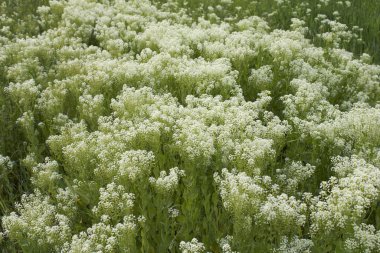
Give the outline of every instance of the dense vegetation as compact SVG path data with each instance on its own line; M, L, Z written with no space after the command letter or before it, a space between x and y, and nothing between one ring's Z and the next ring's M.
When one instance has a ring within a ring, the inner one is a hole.
M279 0L257 1L239 0L204 1L92 0L24 0L12 1L2 0L0 8L0 139L0 249L4 252L212 252L379 252L380 244L380 67L379 36L380 24L380 1Z

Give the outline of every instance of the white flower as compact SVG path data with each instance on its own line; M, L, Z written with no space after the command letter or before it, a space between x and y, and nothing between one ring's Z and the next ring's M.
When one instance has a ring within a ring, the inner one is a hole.
M190 242L186 242L182 241L180 243L180 249L182 253L201 253L205 251L205 248L203 243L199 242L198 241L196 238L193 238Z

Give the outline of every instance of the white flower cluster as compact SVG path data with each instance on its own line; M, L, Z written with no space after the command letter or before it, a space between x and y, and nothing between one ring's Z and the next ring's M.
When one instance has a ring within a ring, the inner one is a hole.
M34 79L30 79L25 81L21 83L10 83L4 90L9 93L12 99L20 106L22 111L29 110L27 109L33 107L36 102L38 96L40 92L41 87L40 86L35 84L35 80Z
M363 252L367 253L372 252L376 252L380 247L380 231L376 231L376 229L371 225L361 224L359 225L354 225L354 234L352 238L350 238L346 239L345 243L345 247L348 253L349 252Z
M378 201L380 182L380 169L372 165L367 163L363 160L355 157L349 158L337 158L333 170L336 171L338 178L332 177L329 182L325 182L318 200L311 206L311 219L312 223L311 228L312 236L317 237L328 238L332 240L361 220L367 209Z
M283 168L276 170L277 175L277 179L279 183L284 189L287 192L291 193L295 193L298 187L302 186L307 183L307 180L313 177L316 169L315 166L308 164L303 165L301 161L288 161Z
M290 240L286 237L285 236L282 240L279 248L274 250L274 252L283 253L311 253L312 251L313 243L311 240L307 239L301 239L295 236Z
M165 171L161 171L160 174L159 178L156 179L152 177L149 180L152 185L156 188L158 192L166 194L173 192L177 187L179 183L180 178L184 176L185 176L185 172L182 170L180 170L176 167L170 169L169 174Z
M346 146L346 148L352 149L357 152L364 148L366 148L370 150L374 148L378 148L380 142L378 125L380 124L380 112L379 108L374 108L363 106L359 104L351 110L345 113L341 114L333 121L327 121L314 127L314 135L318 138L323 138L338 146Z
M219 242L220 247L223 253L238 253L237 251L233 251L230 244L233 239L233 237L231 236L227 236L224 238L222 238Z
M64 245L62 252L69 253L78 253L83 252L87 253L94 252L105 252L109 253L116 252L134 252L134 243L137 226L135 218L132 216L125 216L122 222L119 223L114 226L108 225L108 217L102 217L102 222L95 224L86 231L82 232L78 235L74 235L71 242Z
M190 118L186 118L184 119L180 119L177 123L179 129L175 132L173 136L175 143L180 149L186 155L192 160L205 159L206 161L210 160L215 152L214 144L214 140L212 132L212 128L207 127L204 123Z
M9 157L6 157L2 155L0 155L0 165L2 170L2 174L6 172L4 170L8 169L12 169L14 165L14 162L11 161Z
M294 230L294 227L301 227L305 224L306 220L306 216L307 208L306 204L296 200L294 196L288 197L285 193L278 196L269 195L265 203L260 207L260 212L256 215L256 219L258 223L263 223L267 225L275 227L277 229L290 230L290 231Z
M116 220L121 218L131 213L132 213L132 209L134 205L134 195L130 193L126 193L124 187L121 185L116 185L115 183L111 183L106 186L106 188L99 188L100 195L98 205L92 209L93 213L99 218L105 215L110 216L110 218Z
M62 180L62 176L59 172L59 165L56 161L52 161L47 157L45 161L45 163L41 163L32 169L33 176L31 179L32 183L37 187L42 190L46 190L54 192L59 184L60 182L58 181Z
M168 213L171 218L175 218L179 216L180 213L179 210L172 207L171 206L168 210Z
M237 169L241 170L248 169L247 173L254 175L260 175L262 170L264 170L266 165L270 164L275 156L275 151L272 149L273 141L268 139L255 138L257 139L251 140L247 139L242 142L235 145L235 150L234 154L230 156L230 160L234 162L233 163Z
M224 207L228 210L239 215L244 214L246 215L257 212L260 208L260 206L264 200L266 195L266 191L260 184L260 179L250 177L244 172L237 173L236 171L229 172L227 169L223 169L221 175L215 174L215 179L220 185L220 194L222 198Z
M180 249L182 253L200 253L205 252L205 248L203 243L199 242L198 241L196 238L193 238L190 242L186 242L182 241L180 243Z
M104 111L104 97L102 94L98 94L94 96L93 96L89 94L84 94L79 97L78 110L81 116L81 118L85 119L88 123L93 125L96 124L98 118L103 115Z
M119 168L116 175L116 179L119 181L123 181L124 178L128 178L129 180L134 181L141 177L145 177L150 174L150 169L154 162L154 155L152 152L148 152L143 150L134 150L130 151L123 153L119 162Z
M5 234L10 238L22 242L23 251L29 248L38 248L43 251L48 251L53 249L58 251L66 241L70 240L71 235L70 220L64 215L58 213L57 209L54 205L50 204L50 200L47 196L43 196L38 190L33 194L23 196L20 204L16 206L17 213L13 212L8 216L3 217L2 222L5 230Z
M249 77L249 81L253 87L257 90L270 90L271 88L274 76L270 65L264 65L257 69L253 69L250 76Z

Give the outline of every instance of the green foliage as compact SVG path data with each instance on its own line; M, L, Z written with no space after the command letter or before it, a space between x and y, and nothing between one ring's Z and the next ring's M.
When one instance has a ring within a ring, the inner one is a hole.
M378 18L373 16L379 4L368 1L229 1L208 1L84 0L52 1L3 1L1 6L0 57L0 155L0 248L5 252L224 252L377 252L380 247L380 70L376 56L378 35L375 31Z

